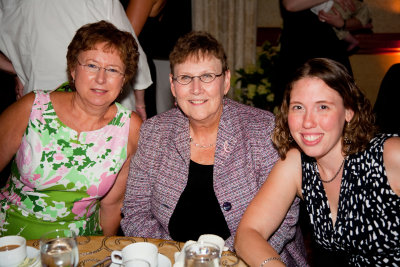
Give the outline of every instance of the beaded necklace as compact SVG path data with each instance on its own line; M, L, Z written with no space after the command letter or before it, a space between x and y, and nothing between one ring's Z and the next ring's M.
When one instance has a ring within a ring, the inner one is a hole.
M192 145L194 145L199 148L207 148L211 147L215 145L215 143L208 144L206 145L202 145L194 142L193 138L190 136L190 140L189 142L194 144Z

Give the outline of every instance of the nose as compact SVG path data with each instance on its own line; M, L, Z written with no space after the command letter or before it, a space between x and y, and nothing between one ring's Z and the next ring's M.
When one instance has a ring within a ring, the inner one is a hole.
M202 89L203 84L200 79L199 77L194 77L191 83L190 82L191 88L191 93L195 95L199 95L202 92L203 88Z
M105 70L104 68L100 68L98 72L96 74L96 82L98 82L100 84L104 83L106 79L106 75L107 75Z
M303 118L303 127L306 128L312 128L316 126L316 119L314 113L310 111L306 111Z

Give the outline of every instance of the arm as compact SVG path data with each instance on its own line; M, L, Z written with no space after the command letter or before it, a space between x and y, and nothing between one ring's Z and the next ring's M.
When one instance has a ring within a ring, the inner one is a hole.
M283 6L287 11L294 12L300 11L312 8L312 7L317 5L329 1L327 0L282 0L282 4ZM353 11L355 10L355 6L352 0L336 0L334 1L341 5L344 10L349 10Z
M130 0L127 8L126 13L131 24L137 36L139 36L148 17L154 17L158 15L165 5L166 0Z
M274 249L267 241L282 222L295 197L301 193L301 164L300 153L296 150L290 150L285 161L279 160L272 170L268 178L248 207L239 225L235 241L235 248L239 256L245 260L251 266L259 266L266 259L272 257L279 257L278 253ZM267 266L284 266L283 262L277 261L270 261Z
M383 154L385 167L389 183L393 191L400 197L400 137L392 137L385 141L384 146L384 150Z
M21 81L17 75L15 70L14 67L11 62L4 54L0 52L0 70L5 71L5 72L15 76L15 80L16 84L15 88L16 98L19 99L23 96L23 90L24 86Z
M159 134L157 134L158 129L156 129L157 125L152 124L151 121L146 121L141 128L138 149L131 162L127 183L124 202L122 211L124 216L121 222L121 226L123 231L126 236L144 236L148 237L170 239L168 235L152 212L151 204L154 197L152 191L155 177L159 168L156 164L160 164L156 151L159 144Z
M11 62L4 54L0 52L0 70L5 71L7 73L11 74L16 75L16 72Z
M145 91L143 90L138 90L134 89L135 101L135 107L136 111L139 115L143 121L147 119L147 116L145 106Z
M365 28L357 18L350 18L345 21L341 15L337 10L337 9L333 7L331 12L327 13L323 11L320 11L318 16L320 20L329 24L337 28L343 28L343 30L355 30Z
M130 160L132 156L136 152L139 135L139 130L142 122L138 115L132 113L131 117L129 133L128 145L127 154L127 158L120 171L113 186L106 196L101 200L100 205L100 223L103 230L103 235L108 236L115 235L117 232L120 224L121 218L121 210L123 202L129 168Z
M312 8L312 7L317 5L329 1L327 0L282 0L282 4L285 9L290 12L294 12L301 11Z
M0 133L1 131L0 140L0 172L8 164L17 151L21 143L22 138L28 124L29 118L34 100L35 96L33 92L25 96L18 101L14 103L5 110L0 116Z

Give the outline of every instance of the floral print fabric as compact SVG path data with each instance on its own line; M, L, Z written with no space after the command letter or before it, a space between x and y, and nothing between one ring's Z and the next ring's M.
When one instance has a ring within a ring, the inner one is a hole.
M57 228L71 229L79 235L92 235L101 234L99 219L100 198L104 196L113 185L118 173L126 159L130 117L131 112L117 103L118 110L114 119L101 129L79 133L62 123L56 113L51 102L49 93L43 92L35 92L36 96L25 133L12 165L12 172L6 186L0 191L0 235L21 235L28 239L37 239L44 233Z

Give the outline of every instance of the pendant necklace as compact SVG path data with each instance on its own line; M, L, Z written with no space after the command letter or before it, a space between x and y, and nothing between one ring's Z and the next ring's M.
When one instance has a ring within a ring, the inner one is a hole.
M207 148L211 147L215 145L215 143L208 144L206 145L202 145L194 142L193 138L190 136L190 140L189 142L194 144L196 147L201 148Z
M333 181L338 175L344 164L347 157L345 157L338 170L336 173L331 179L325 180L322 179L318 170L317 164L316 160L313 164L314 170L316 172L317 176L321 181L321 182L325 183L329 183Z

